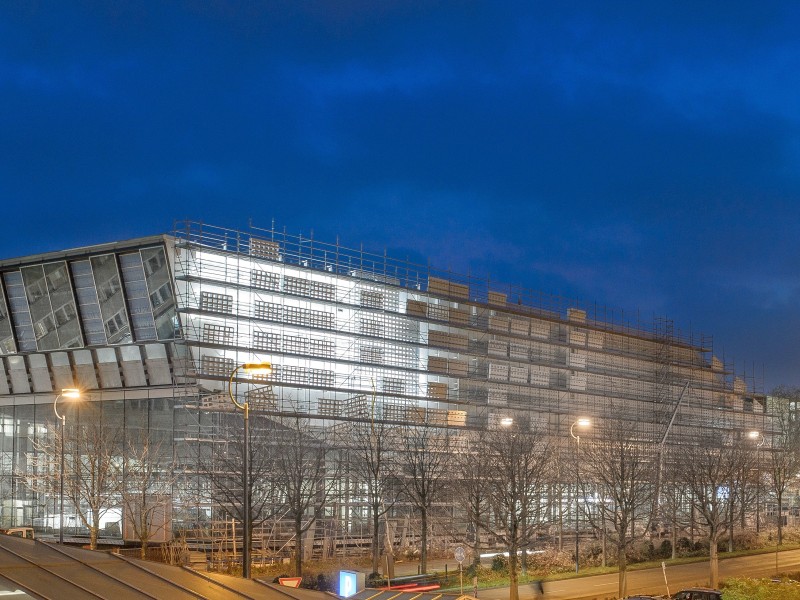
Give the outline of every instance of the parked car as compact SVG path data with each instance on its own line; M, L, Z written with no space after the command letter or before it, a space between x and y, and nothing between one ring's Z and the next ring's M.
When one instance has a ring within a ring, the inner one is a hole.
M641 595L637 595L633 596L628 596L623 600L665 600L665 596Z
M722 592L718 590L709 588L688 588L690 589L683 590L672 596L672 600L722 600Z

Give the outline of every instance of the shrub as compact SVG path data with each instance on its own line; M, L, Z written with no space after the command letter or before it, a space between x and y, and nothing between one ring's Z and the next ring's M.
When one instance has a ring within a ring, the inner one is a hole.
M498 554L492 558L491 566L491 570L495 572L499 572L508 573L508 560L504 555Z
M681 537L677 539L676 548L679 555L685 556L693 550L692 544L689 538L685 537Z
M655 557L655 548L652 542L648 540L644 540L630 546L627 553L628 560L632 563L649 561Z
M529 556L528 561L529 569L540 575L546 575L553 572L569 571L574 565L574 558L571 552L560 551L556 548L546 548L541 552Z
M751 530L744 530L734 534L734 548L737 550L752 550L760 547L760 543L759 534Z
M672 557L672 542L668 539L664 539L661 543L658 550L657 554L659 558L667 559Z
M734 578L726 580L723 587L723 600L800 600L800 587L794 582L786 580L775 582L765 579Z

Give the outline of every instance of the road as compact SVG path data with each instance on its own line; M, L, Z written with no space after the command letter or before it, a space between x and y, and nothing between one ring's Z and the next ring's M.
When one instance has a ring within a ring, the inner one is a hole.
M617 598L618 574L603 575L559 581L544 582L545 600L604 600ZM774 553L752 556L720 560L720 579L733 576L768 577L776 574L776 558ZM673 594L683 588L708 584L708 562L694 563L667 567L667 576L669 584L669 592ZM659 568L634 571L628 571L628 594L666 594L663 571ZM783 551L779 554L778 567L780 572L800 571L800 550ZM509 596L508 588L498 588L479 591L479 600L508 600ZM520 600L533 600L536 596L531 585L520 586Z

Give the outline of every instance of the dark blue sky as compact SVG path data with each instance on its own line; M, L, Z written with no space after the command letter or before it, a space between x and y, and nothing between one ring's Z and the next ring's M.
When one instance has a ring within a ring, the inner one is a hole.
M237 228L275 223L291 232L370 249L559 294L673 319L677 328L712 334L716 353L748 375L764 375L763 387L800 383L798 250L800 171L800 10L796 3L598 2L245 2L115 2L11 0L0 4L0 193L3 209L2 258L170 231L174 221L187 218Z

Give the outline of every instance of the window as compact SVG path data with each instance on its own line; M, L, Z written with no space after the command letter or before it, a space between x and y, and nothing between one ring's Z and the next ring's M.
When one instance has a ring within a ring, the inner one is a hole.
M278 321L282 320L283 307L278 304L261 301L256 300L254 306L254 317L257 318L267 320Z
M28 300L30 304L34 304L38 300L42 298L45 294L44 285L44 279L39 279L26 284L26 289Z
M377 291L361 290L360 293L360 302L361 306L379 309L384 308L384 297L383 293Z
M310 385L313 385L327 387L333 387L335 382L334 374L332 370L312 368L308 370L308 381Z
M213 356L203 356L201 360L201 369L205 374L229 377L234 369L234 363L233 359Z
M68 304L60 308L55 311L55 317L59 327L73 320L77 316L75 306L71 304Z
M431 319L443 321L447 321L449 317L449 310L448 306L432 304L428 306L428 317Z
M278 243L251 237L250 242L250 255L273 260L280 260L280 248Z
M206 323L203 327L203 341L207 343L218 344L232 344L234 337L234 328L230 326L218 325L219 324Z
M309 341L308 353L313 356L324 357L333 357L334 353L334 343L331 339L317 338L312 337Z
M382 347L372 346L363 346L359 348L360 354L360 361L366 363L383 364L384 360L384 351Z
M40 339L55 329L55 324L54 324L52 316L48 315L47 316L34 324L34 328L36 339L38 340Z
M232 313L232 306L233 300L232 296L225 294L203 291L205 292L201 292L200 305L200 309L215 312Z
M118 276L115 275L98 287L98 295L101 301L106 301L118 293L121 289L121 284Z
M387 393L391 393L400 394L405 393L405 382L401 379L397 378L383 377L383 391Z
M155 309L172 299L172 293L171 288L169 283L165 283L150 295L150 299L153 307Z
M162 268L164 264L164 257L163 253L158 253L151 256L151 257L144 261L144 268L146 273L148 277Z
M377 336L381 336L383 327L382 329L381 323L378 319L368 318L362 318L361 323L361 333L366 335Z
M284 335L284 352L299 354L307 354L308 339L302 336L288 335Z
M253 343L255 349L264 350L281 351L281 337L279 334L257 330L253 331Z
M114 315L109 319L105 322L105 326L107 334L110 337L118 332L125 327L127 327L127 321L125 317L122 313L122 310Z
M331 284L317 281L309 281L308 290L308 295L311 297L324 300L335 300L335 286Z
M251 273L251 286L260 289L278 291L280 286L280 276L276 273L257 270L253 270Z

